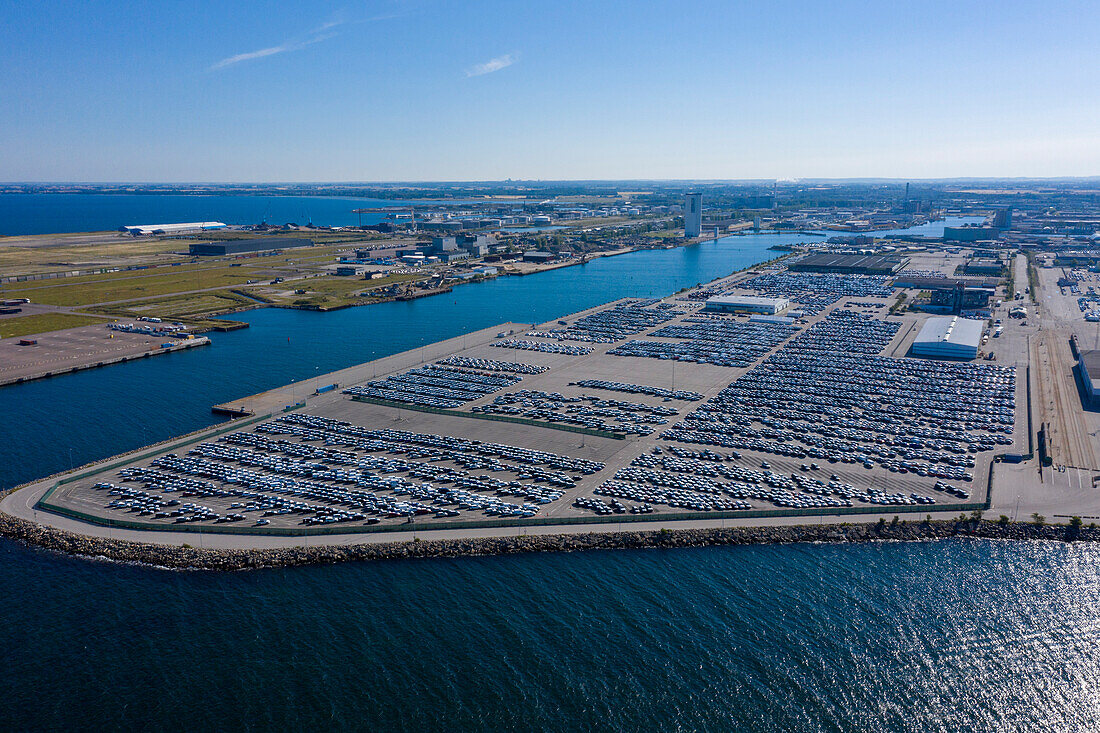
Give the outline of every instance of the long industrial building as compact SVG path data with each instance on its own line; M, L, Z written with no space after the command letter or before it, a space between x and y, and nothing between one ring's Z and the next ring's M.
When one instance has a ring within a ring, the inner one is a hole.
M130 225L121 227L119 231L125 232L136 236L158 234L174 234L190 232L222 229L228 226L221 222L213 221L209 222L201 222L143 225Z
M306 238L257 238L259 239L231 240L216 242L197 243L189 245L189 254L193 256L221 256L244 253L313 246L313 240Z
M911 355L937 358L960 359L976 359L980 347L984 323L980 321L953 316L951 317L932 317L925 322L915 339L910 350Z
M774 298L734 295L732 296L717 296L706 299L705 310L711 312L756 313L774 315L784 312L790 305L790 301L785 298Z

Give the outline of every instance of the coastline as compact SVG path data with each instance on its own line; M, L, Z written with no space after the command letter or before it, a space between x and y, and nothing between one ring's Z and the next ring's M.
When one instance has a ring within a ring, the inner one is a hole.
M894 541L930 541L961 537L994 540L1082 542L1100 542L1100 528L1026 523L1006 523L974 519L906 521L855 524L851 523L605 532L509 536L396 542L269 549L232 550L171 546L86 536L0 513L0 537L70 556L171 569L231 571L333 564L342 562L497 556L550 552L573 552L595 550L664 549L768 544L825 543L831 544Z

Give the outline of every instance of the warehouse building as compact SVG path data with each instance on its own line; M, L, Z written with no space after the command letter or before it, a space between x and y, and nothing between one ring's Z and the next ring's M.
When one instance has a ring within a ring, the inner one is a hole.
M523 253L522 258L524 262L528 262L543 263L551 261L556 258L556 255L550 252L544 251L531 250Z
M957 316L949 317L932 317L925 322L910 348L910 355L936 358L959 359L976 359L981 342L984 325L982 321L961 318Z
M309 239L261 238L257 239L235 240L190 244L188 253L193 256L219 256L313 246L313 240Z
M944 241L951 241L972 242L994 240L999 236L999 231L995 228L983 226L963 226L961 227L945 227L943 237Z
M750 313L760 313L770 315L774 315L784 312L790 305L790 301L785 298L770 298L751 296L717 296L707 299L704 310L711 312Z
M864 255L817 252L806 256L788 266L789 271L797 272L838 273L847 274L890 275L899 271L909 262L908 258L895 255Z
M213 222L199 222L149 225L131 225L120 227L120 231L136 236L160 234L176 234L189 232L222 229L226 227L225 223Z
M972 258L966 262L963 268L963 272L967 274L980 275L987 275L997 277L1002 276L1004 271L1004 262L998 259L990 258Z
M1100 350L1081 351L1077 369L1078 376L1081 382L1086 400L1089 406L1096 407L1100 406Z

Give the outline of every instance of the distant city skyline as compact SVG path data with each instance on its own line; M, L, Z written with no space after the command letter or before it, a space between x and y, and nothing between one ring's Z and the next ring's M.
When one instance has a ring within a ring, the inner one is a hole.
M916 6L849 0L826 5L800 0L740 5L706 0L687 6L606 2L588 5L487 2L472 6L426 0L326 3L281 0L267 4L185 3L76 5L59 1L0 5L0 64L7 108L0 129L0 181L263 182L550 180L644 180L1040 178L1100 176L1100 102L1091 91L1100 88L1099 6L1083 2L926 2Z

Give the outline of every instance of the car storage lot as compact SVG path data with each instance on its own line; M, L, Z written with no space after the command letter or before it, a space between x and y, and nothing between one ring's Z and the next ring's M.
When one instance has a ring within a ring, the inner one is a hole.
M50 501L95 516L172 528L180 518L213 531L222 526L303 527L322 517L350 527L375 523L437 525L464 520L489 521L533 515L548 518L593 516L593 500L614 511L603 488L609 482L637 484L640 470L659 471L646 491L666 491L660 481L713 488L676 495L669 504L620 499L624 513L648 504L653 514L692 512L716 498L732 502L739 483L774 498L737 499L756 509L813 505L824 497L862 507L869 487L881 495L934 498L930 511L962 500L936 488L937 477L890 470L876 462L783 455L797 440L767 438L752 447L731 448L663 439L662 434L789 343L785 335L745 368L659 358L615 356L607 352L633 340L676 345L686 340L652 335L656 330L698 322L701 304L674 297L636 307L662 310L673 317L608 342L589 341L593 332L575 327L582 313L537 326L532 330L558 336L511 334L506 338L590 348L591 354L573 355L495 347L490 342L453 352L461 357L549 367L540 374L522 374L522 381L473 399L446 413L427 412L400 405L354 401L338 391L310 398L305 408L289 414L337 421L326 439L269 431L272 420L244 428L239 438L214 437L167 451L188 462L161 461L163 454L134 463L135 468L160 472L148 485L110 471L61 487ZM560 413L598 403L566 401L585 396L678 411L650 434L619 439L549 427L545 418L522 418L539 424L493 421L470 416L477 409L519 389L563 396ZM842 297L817 315L798 324L801 334L837 310L899 324L880 352L886 356L902 355L923 315L885 316L889 298ZM703 402L577 386L584 379L702 393ZM973 453L972 482L949 481L967 491L972 502L984 498L989 462L995 451ZM709 450L714 454L671 470L651 468L654 458L668 458L675 448L683 455ZM690 358L759 330L721 327L716 346L680 350ZM393 370L372 370L364 384L413 371L407 363ZM602 463L601 470L586 473L559 467L573 461ZM447 391L449 382L413 375L414 382ZM747 316L720 316L714 322L747 324ZM177 476L179 488L163 492L164 476ZM692 473L706 466L722 466L719 476ZM745 429L766 435L772 428L755 421ZM1016 382L1016 406L1023 406L1023 375ZM1014 440L1026 439L1017 408ZM588 322L594 328L609 328L603 316ZM632 315L610 327L628 330ZM111 483L118 491L93 488L98 483ZM432 363L447 355L428 349ZM588 508L574 505L578 497L590 500ZM283 416L284 429L300 429ZM187 503L199 507L177 515ZM506 372L480 370L484 375L500 375Z

